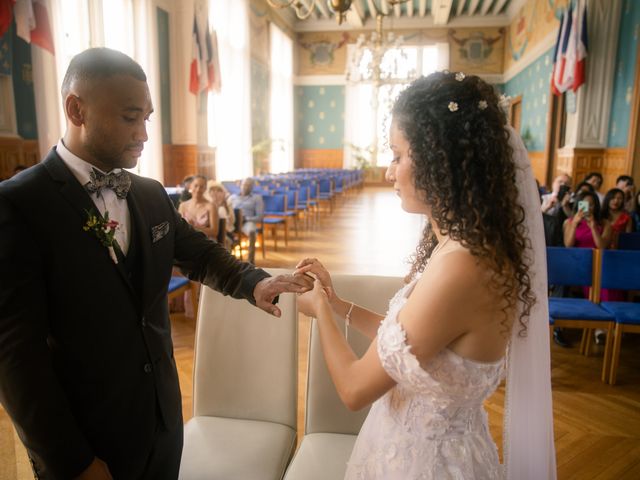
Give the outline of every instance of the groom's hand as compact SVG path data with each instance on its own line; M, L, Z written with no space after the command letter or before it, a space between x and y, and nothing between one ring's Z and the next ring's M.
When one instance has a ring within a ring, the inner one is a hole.
M257 307L277 317L281 317L281 311L273 302L276 297L282 293L303 293L313 289L314 279L307 275L278 275L278 276L266 278L257 283L253 293Z

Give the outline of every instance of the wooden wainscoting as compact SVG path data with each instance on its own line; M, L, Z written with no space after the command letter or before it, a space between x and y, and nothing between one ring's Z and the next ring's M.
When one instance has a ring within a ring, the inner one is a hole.
M28 167L37 164L40 160L40 154L37 140L24 140L18 137L0 137L0 180L11 177L17 165L23 165Z
M548 164L546 154L544 151L528 151L533 173L535 178L539 183L541 185L545 185L547 174Z
M604 192L614 187L618 176L623 175L631 175L631 171L627 170L627 165L631 165L627 158L628 152L627 148L606 148L604 155L604 162L603 169L601 172L603 176L603 186L600 190Z
M343 149L300 149L296 151L296 160L295 164L297 168L343 168Z
M177 145L165 144L163 148L164 185L169 186L174 186L179 185L186 176L192 175L197 173L205 176L209 179L215 179L215 173L216 169L215 162L215 149L210 147L205 147L193 145Z
M600 172L603 176L603 186L600 191L606 192L609 189L614 187L616 178L621 175L630 173L626 171L627 159L627 148L621 148L593 149L579 148L568 148L558 149L558 160L554 177L561 172L565 172L572 176L575 185L579 182L590 172Z

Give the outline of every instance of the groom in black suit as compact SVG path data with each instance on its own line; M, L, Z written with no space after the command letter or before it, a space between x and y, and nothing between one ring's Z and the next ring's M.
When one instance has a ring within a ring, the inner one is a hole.
M236 298L244 299L279 317L280 311L272 302L279 293L307 291L311 286L307 278L286 276L273 277L247 263L240 263L224 249L191 227L178 215L160 183L120 170L135 167L147 139L146 124L153 110L145 75L140 66L126 55L109 49L89 49L72 59L61 90L67 122L67 133L40 164L0 184L0 400L11 417L27 450L37 477L56 479L177 479L182 447L181 397L173 351L166 293L174 264L190 278Z

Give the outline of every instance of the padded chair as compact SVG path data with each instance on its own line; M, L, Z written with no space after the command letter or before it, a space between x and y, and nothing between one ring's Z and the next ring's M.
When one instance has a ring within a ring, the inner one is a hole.
M601 254L601 287L622 290L640 290L640 251L610 250L603 250ZM622 334L626 332L633 333L640 333L640 303L622 302L602 302L601 306L615 317L615 329L611 357L611 365L609 377L609 383L613 385L616 381L622 338Z
M334 182L330 179L326 178L319 181L319 188L318 199L319 205L327 204L329 213L333 212L334 198L335 198L334 189Z
M280 295L281 318L274 318L246 301L226 297L203 286L196 333L194 367L193 401L194 417L185 424L184 446L179 479L184 480L232 480L281 480L296 445L297 395L297 318L294 294ZM284 271L274 269L269 272L276 276Z
M594 251L590 249L580 248L547 247L547 263L548 281L549 285L591 287L591 294L589 299L579 298L567 298L549 297L549 315L553 320L553 328L583 328L583 333L580 352L588 356L592 329L602 329L607 331L601 379L607 384L609 373L609 366L614 319L613 315L598 304L599 298L599 283L593 280L599 278L599 264L594 259Z
M620 233L618 237L618 249L623 250L640 250L640 232L633 232L631 233Z
M346 463L350 456L358 433L369 409L353 412L347 409L340 399L328 372L322 351L316 319L312 321L309 341L308 374L306 398L305 433L300 446L285 475L285 480L343 480L346 468ZM334 275L333 280L334 287L341 297L374 311L382 313L387 311L389 299L403 286L403 280L397 277ZM349 334L349 343L360 357L369 346L370 340L352 328ZM341 320L340 329L345 325Z
M274 248L277 252L277 234L278 226L283 226L284 230L284 234L285 246L288 246L288 221L289 215L286 194L274 194L272 195L262 195L264 206L263 229L266 238L266 229L270 229L272 231L274 242Z
M198 299L198 287L196 283L192 282L186 277L176 275L171 277L168 289L168 298L169 302L177 298L183 298L185 293L190 290L191 294L191 301L194 314L194 317L197 318L198 308L197 297Z

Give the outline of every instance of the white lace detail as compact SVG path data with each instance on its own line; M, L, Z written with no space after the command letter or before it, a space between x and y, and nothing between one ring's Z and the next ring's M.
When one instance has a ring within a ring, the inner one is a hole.
M374 404L361 430L348 465L346 479L381 479L426 480L457 479L493 480L503 478L503 470L498 459L497 449L489 433L487 417L481 403L496 390L504 371L504 361L482 363L463 358L449 349L442 350L423 370L406 341L406 332L396 319L417 279L399 290L390 302L388 313L378 329L378 353L384 369L398 383Z

